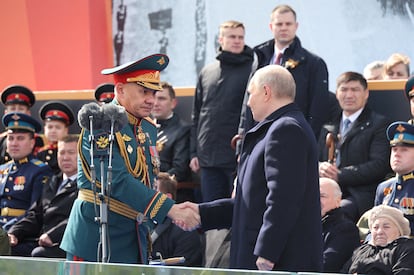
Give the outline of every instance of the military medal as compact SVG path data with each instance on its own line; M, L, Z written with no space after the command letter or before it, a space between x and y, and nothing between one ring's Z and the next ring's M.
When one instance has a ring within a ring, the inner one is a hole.
M133 149L131 145L130 144L127 146L127 150L130 155L133 151Z
M145 143L146 139L146 137L144 133L140 132L141 133L138 133L137 137L138 139L141 144Z

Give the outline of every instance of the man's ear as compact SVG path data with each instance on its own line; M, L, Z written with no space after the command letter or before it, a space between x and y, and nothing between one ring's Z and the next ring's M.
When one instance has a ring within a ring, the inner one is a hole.
M272 92L269 86L265 85L264 88L264 92L265 100L267 101L271 98L272 94Z
M124 93L123 89L124 85L123 83L119 82L115 84L115 88L114 89L118 95L123 95Z

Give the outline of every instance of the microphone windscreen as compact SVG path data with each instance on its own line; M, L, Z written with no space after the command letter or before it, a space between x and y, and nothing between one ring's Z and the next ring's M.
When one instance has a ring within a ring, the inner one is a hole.
M98 129L102 128L102 121L103 113L101 108L97 103L93 102L85 104L84 104L81 108L78 113L78 122L80 126L80 127L85 129L90 130L90 116L94 117L93 118L93 127L94 129Z
M119 105L111 104L104 104L102 107L103 116L102 123L102 129L106 131L106 132L110 132L111 128L111 125L113 122L114 132L118 132L119 131L128 123L128 119L127 114L124 107Z

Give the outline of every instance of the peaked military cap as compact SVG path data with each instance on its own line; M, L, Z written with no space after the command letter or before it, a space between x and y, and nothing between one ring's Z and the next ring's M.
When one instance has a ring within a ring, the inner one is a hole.
M5 105L12 104L20 104L25 105L29 107L33 106L35 102L35 97L33 92L28 88L24 86L18 85L13 85L4 89L1 95L1 99L3 104Z
M47 121L52 120L56 120L64 122L67 126L72 125L74 121L74 115L70 107L64 103L59 101L49 101L42 106L39 111L39 116L40 116L42 120Z
M408 99L412 99L410 98L414 97L414 76L410 78L409 78L406 83L405 88L405 92L407 96Z
M398 121L389 125L389 126L386 131L387 137L390 142L391 147L392 146L396 146L400 145L405 146L414 146L414 125L411 124L407 122L402 121Z
M109 83L105 83L100 85L95 89L95 94L94 94L96 101L104 103L108 103L112 101L114 97L114 84Z
M3 124L6 129L11 132L17 131L30 132L36 133L40 132L41 128L41 125L37 120L30 116L26 114L15 112L11 112L13 113L8 113L3 116L2 121Z
M130 62L113 68L105 69L101 71L102 74L107 75L111 74L115 76L114 77L115 83L119 82L124 83L137 83L137 84L152 90L158 91L162 90L160 83L160 71L164 70L167 66L169 62L168 56L163 54L155 54L146 57L137 61Z

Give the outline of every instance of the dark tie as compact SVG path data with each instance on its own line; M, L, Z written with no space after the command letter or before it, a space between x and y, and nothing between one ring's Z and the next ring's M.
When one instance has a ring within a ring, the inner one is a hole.
M59 186L57 192L58 193L70 182L71 182L70 178L66 178L68 179L63 180L61 184Z
M282 56L283 58L283 53L281 52L279 52L275 60L275 63L274 64L280 65L281 64Z

